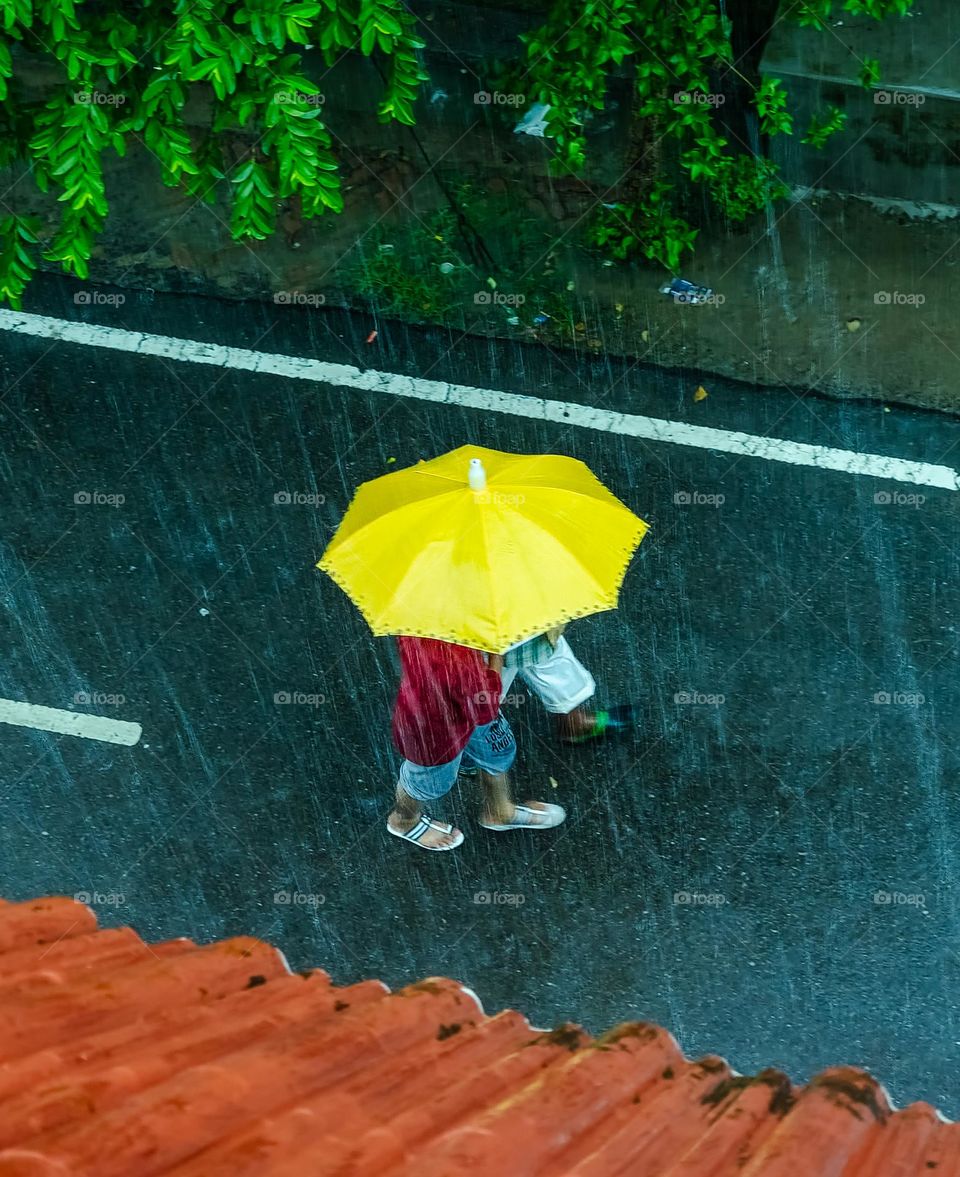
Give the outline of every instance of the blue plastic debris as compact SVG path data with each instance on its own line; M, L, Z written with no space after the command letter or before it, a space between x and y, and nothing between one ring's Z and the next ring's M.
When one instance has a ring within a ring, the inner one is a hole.
M711 288L698 285L681 278L674 278L670 283L660 288L660 293L671 296L677 302L695 305L705 302L713 293Z

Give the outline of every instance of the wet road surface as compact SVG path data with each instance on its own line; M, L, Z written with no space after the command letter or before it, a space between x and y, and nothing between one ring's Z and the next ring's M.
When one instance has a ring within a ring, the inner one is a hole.
M960 1111L958 846L957 493L479 412L0 333L0 592L3 598L0 697L142 724L134 747L0 724L0 893L16 900L43 893L88 893L104 925L129 923L148 939L256 934L280 945L294 967L324 966L340 984L375 975L394 985L441 973L474 987L489 1011L516 1006L541 1027L569 1018L596 1032L625 1018L650 1018L670 1028L688 1053L720 1052L742 1073L775 1064L799 1080L834 1062L867 1065L900 1103L925 1097L953 1117ZM621 610L575 623L567 634L608 701L639 700L643 728L604 746L559 749L535 700L513 697L506 710L519 738L516 793L564 803L569 820L556 832L493 834L478 827L475 788L466 780L435 813L463 827L467 842L451 855L427 855L388 837L383 823L398 765L388 728L398 663L390 640L373 639L353 605L314 566L360 481L465 443L578 456L652 526L625 580ZM32 288L25 311L275 352L315 357L920 461L960 465L960 424L944 417L707 381L709 399L691 399L703 377L416 331L337 313L130 293L122 308L74 305L72 283L43 277Z

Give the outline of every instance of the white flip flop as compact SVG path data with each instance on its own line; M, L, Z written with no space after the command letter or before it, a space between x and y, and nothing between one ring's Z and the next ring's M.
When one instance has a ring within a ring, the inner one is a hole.
M546 803L544 809L535 809L519 804L515 805L515 812L514 819L508 824L489 824L481 821L480 823L484 828L495 831L504 831L518 829L548 829L558 827L565 819L566 813L562 806Z
M431 828L442 833L450 833L454 830L451 824L438 822L423 814L415 825L409 831L400 831L395 829L387 822L387 830L395 836L411 842L420 848L429 851L450 851L461 845L464 840L464 834L459 830L457 837L450 844L433 846L423 844L420 840L425 833Z

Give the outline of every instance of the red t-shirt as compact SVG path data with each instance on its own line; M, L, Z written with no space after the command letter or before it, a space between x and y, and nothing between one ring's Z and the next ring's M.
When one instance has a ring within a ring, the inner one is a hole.
M433 639L397 637L401 662L401 680L393 714L392 729L395 745L406 759L423 766L436 766L453 760L465 747L475 727L495 721L499 711L501 692L501 676L486 664L481 651L460 645Z

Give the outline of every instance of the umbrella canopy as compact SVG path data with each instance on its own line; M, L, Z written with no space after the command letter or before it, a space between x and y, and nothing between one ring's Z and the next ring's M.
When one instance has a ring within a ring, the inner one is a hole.
M572 619L616 607L619 590L631 557L649 526L609 492L583 462L566 456L513 454L469 445L361 485L318 567L328 573L358 606L374 633L430 637L499 653L516 643Z

